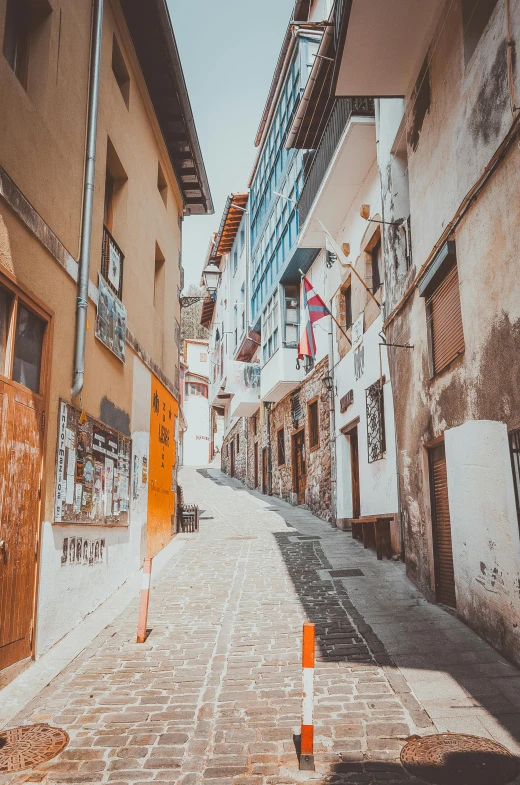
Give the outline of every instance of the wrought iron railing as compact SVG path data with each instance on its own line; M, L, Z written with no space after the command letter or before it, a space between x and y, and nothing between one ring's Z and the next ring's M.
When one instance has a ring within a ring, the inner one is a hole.
M103 232L101 269L101 274L108 285L114 292L121 301L122 299L123 275L124 255L114 239L108 229L104 225Z
M336 149L346 127L352 116L374 116L374 100L369 98L338 98L335 103L307 174L304 186L298 202L300 228L302 227L308 215Z

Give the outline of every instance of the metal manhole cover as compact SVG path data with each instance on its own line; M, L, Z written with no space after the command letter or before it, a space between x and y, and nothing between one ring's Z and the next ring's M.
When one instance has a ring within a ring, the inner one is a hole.
M258 538L255 536L232 536L225 539L230 540L255 540Z
M344 569L330 570L329 572L330 576L334 578L338 578L357 577L364 576L364 573L360 569L356 568L349 569Z
M0 772L15 772L30 768L47 761L59 754L67 745L69 741L69 736L64 730L52 727L46 724L35 724L37 725L22 726L9 729L0 733Z
M410 773L429 783L436 785L505 785L515 779L520 771L519 759L512 755L506 748L494 741L470 735L445 733L424 737L413 737L401 750L401 763Z

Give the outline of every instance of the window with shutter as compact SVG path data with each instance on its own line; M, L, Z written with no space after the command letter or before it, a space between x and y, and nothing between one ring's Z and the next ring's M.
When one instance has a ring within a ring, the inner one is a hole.
M309 435L309 446L310 450L316 449L319 445L319 423L318 404L318 400L316 399L308 404Z
M464 342L457 266L454 265L431 295L427 303L427 313L429 325L431 354L432 354L433 373L437 374L464 351Z

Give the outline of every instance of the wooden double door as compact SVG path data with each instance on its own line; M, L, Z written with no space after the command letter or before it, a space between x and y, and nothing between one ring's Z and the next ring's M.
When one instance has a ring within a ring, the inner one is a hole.
M47 321L14 291L3 287L0 278L0 670L31 656L33 648L35 601L37 578L44 427L44 372L48 341Z
M292 453L293 475L293 491L297 497L297 504L305 504L306 481L307 477L305 447L305 430L302 429L292 436Z

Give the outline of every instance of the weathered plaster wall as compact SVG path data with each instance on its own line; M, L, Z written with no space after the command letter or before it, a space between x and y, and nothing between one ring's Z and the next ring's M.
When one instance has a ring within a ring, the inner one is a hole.
M449 496L458 612L496 648L507 653L508 657L520 665L520 544L519 527L514 494L507 431L505 424L494 421L470 421L446 431L445 438Z
M221 470L231 476L231 448L230 443L233 442L235 453L234 463L235 467L234 476L238 479L245 483L246 479L246 453L247 449L246 434L244 423L246 422L245 418L239 418L224 438L221 451ZM238 451L237 448L237 436L238 438Z
M520 294L515 271L520 253L520 240L516 229L520 216L518 145L513 144L454 231L465 347L463 354L437 375L430 379L425 300L415 291L387 331L387 341L413 344L414 350L388 350L394 400L408 575L433 599L435 587L427 445L446 432L446 449L452 451L453 471L448 458L450 501L457 488L469 500L469 492L460 488L459 468L469 487L474 480L467 451L475 451L476 466L485 463L484 442L499 459L502 475L498 483L497 467L482 475L481 482L489 521L506 521L505 489L511 482L511 466L497 445L501 439L505 450L505 430L519 426L520 394L517 381L520 373ZM430 53L427 104L422 113L409 113L401 123L399 102L381 100L379 109L378 150L385 220L399 219L406 182L394 178L393 157L406 131L412 242L412 266L407 272L403 265L403 251L394 228L385 228L387 314L396 305L442 234L462 200L486 166L511 125L506 57L504 3L498 3L469 63L464 64L460 1L446 6L446 23L437 31L438 43ZM512 624L516 622L517 606L501 603L498 613L497 595L478 584L480 565L491 562L482 515L476 516L482 533L474 532L468 556L468 525L476 517L462 512L454 495L456 518L451 520L459 613L494 645L512 657ZM506 536L496 537L493 556L506 572L511 551ZM520 40L520 6L511 4L513 40ZM520 82L518 58L515 64L515 82ZM515 579L507 573L511 592Z

